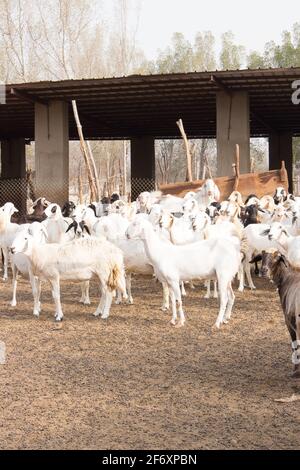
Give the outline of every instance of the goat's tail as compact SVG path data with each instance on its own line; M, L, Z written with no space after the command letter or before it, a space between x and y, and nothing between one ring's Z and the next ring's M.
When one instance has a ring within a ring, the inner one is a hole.
M112 291L119 289L126 297L126 285L124 269L123 265L116 263L112 268L110 272L108 277L107 284L108 288Z
M249 246L248 245L248 241L246 236L244 235L241 240L240 250L241 254L241 262L243 262L245 260L247 251L248 251Z

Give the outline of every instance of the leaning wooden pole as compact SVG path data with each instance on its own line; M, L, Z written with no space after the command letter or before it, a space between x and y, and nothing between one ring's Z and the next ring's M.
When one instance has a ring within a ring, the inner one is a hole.
M238 144L236 144L235 163L233 166L235 170L235 181L233 190L236 191L237 191L239 185L240 171L240 148Z
M187 165L187 180L190 182L194 181L193 180L192 171L192 160L189 142L186 134L184 128L182 120L183 119L179 119L176 123L179 129L185 144L186 151Z
M87 148L86 143L84 139L82 128L78 113L76 101L72 99L72 106L75 120L77 127L80 143L81 150L83 155L87 170L88 179L90 190L90 194L91 200L98 200L97 194L97 190L95 182L95 178L92 171L91 164Z

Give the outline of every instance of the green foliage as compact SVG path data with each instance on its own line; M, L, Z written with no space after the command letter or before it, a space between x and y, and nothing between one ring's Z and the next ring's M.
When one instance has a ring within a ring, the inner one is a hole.
M245 48L240 45L236 45L234 41L234 35L230 30L222 35L222 47L220 55L220 63L221 69L240 69L244 61L245 52Z

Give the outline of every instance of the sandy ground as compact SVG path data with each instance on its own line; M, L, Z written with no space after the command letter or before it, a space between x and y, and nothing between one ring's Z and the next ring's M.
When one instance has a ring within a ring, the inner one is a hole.
M19 303L17 307L9 307L10 283L1 283L0 320L0 339L6 343L7 363L0 366L0 449L268 449L295 449L300 447L300 402L278 403L273 400L300 392L300 383L290 378L291 356L290 343L275 290L267 281L256 279L258 289L254 292L238 293L231 323L218 331L211 330L217 314L217 300L203 300L204 291L199 284L195 291L189 290L184 302L188 320L184 328L176 330L169 324L170 314L161 312L161 288L152 278L137 278L133 281L135 306L113 306L109 320L105 321L93 317L97 296L97 285L92 285L92 306L80 306L76 301L79 297L79 285L63 285L62 291L65 319L61 328L53 321L53 307L49 287L45 285L43 291L43 311L40 319L33 319L31 294L26 280L19 280Z

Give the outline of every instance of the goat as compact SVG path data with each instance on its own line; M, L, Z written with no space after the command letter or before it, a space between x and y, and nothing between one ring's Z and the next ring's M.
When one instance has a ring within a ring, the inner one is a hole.
M102 294L102 297L94 315L97 316L101 315L104 319L108 318L112 299L112 292L118 288L127 299L125 280L125 276L122 252L115 246L104 239L88 238L82 238L63 244L51 244L43 245L36 243L31 235L20 233L15 239L11 248L11 253L24 253L28 258L30 265L29 269L32 275L46 280L50 283L56 310L55 315L56 322L63 320L63 313L60 298L60 280L83 281L87 281L91 279L94 274L98 277ZM34 314L38 316L39 312L39 297L37 292L34 292Z
M275 191L275 193L273 197L275 204L277 205L286 201L287 199L287 194L286 190L282 187L277 187Z
M71 201L66 201L61 210L62 214L63 217L68 218L72 217L74 211L76 207L75 203Z
M206 207L212 202L216 201L216 202L220 200L220 193L219 189L212 179L207 179L204 183L201 188L197 190L195 196L194 196L200 206L202 206Z
M67 235L66 237L66 232L68 227L71 222L71 219L64 218L61 211L59 204L52 203L46 208L45 212L47 219L42 222L47 230L48 236L48 243L62 243L69 240Z
M282 254L286 256L287 260L294 269L300 269L300 236L294 236L290 235L286 227L282 224L276 222L271 226L267 227L262 233L263 236L267 236L269 241L273 242Z
M273 253L263 253L262 259L263 265L263 273L265 277L270 277L276 286L277 287L285 320L291 339L292 345L292 361L294 368L292 375L293 378L300 378L300 275L299 271L293 269L284 256L277 252Z
M31 276L30 267L29 261L27 257L24 253L16 253L12 255L11 263L13 278L12 287L13 293L12 295L11 306L17 306L16 292L17 294L17 277L19 272L25 277L30 279L31 284L33 293L36 288L39 293L38 295L40 296L40 281ZM47 237L47 232L43 224L38 222L34 222L28 226L23 227L21 232L17 232L25 235L31 235L37 243L46 243ZM38 309L40 313L40 304L38 304Z
M7 202L0 209L0 248L2 249L3 257L3 270L4 268L3 280L8 280L8 270L9 252L9 248L16 234L26 226L28 226L28 224L19 225L11 222L11 218L13 214L18 212L18 210L13 203Z
M208 279L216 277L218 281L220 300L220 308L215 326L218 328L229 320L234 302L234 294L232 289L231 282L238 270L240 259L239 243L233 237L220 240L208 240L186 245L178 246L162 241L155 232L150 222L143 219L137 219L131 223L126 232L128 238L139 238L143 241L146 253L150 261L153 266L156 277L162 282L166 283L170 291L170 296L172 304L172 317L171 324L180 327L184 325L185 317L182 307L182 303L180 289L180 281L188 281L196 279ZM177 317L176 301L178 305L179 321L176 325Z
M50 203L45 197L41 197L34 201L31 208L32 213L31 211L26 217L26 221L30 223L35 221L40 222L44 220L45 220L46 216L44 212L46 208L50 205Z

